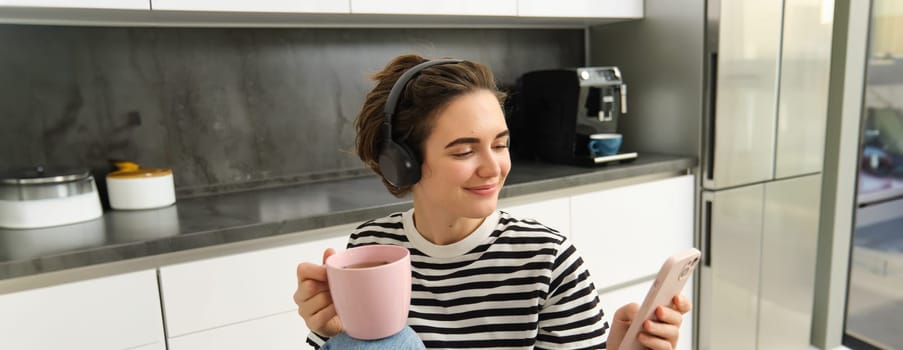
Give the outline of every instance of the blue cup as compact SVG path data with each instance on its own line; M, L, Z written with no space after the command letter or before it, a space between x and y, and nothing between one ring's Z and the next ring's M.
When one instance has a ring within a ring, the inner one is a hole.
M608 156L617 154L622 144L622 135L613 133L609 134L593 134L589 136L588 148L592 156L595 157Z

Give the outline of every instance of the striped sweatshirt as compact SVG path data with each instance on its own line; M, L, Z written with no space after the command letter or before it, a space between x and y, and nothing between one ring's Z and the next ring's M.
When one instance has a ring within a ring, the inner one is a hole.
M594 349L605 348L604 337L609 324L604 320L597 292L583 261L567 238L556 231L532 220L519 220L502 211L496 211L465 239L450 245L433 245L415 230L412 210L363 223L351 234L348 248L373 244L392 244L408 248L411 254L412 272L412 295L408 323L429 349ZM307 341L316 349L327 340L312 332Z

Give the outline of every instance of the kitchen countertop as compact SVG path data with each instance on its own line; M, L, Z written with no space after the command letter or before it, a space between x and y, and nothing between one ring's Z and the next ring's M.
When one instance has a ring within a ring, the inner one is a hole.
M357 178L183 199L172 206L160 209L133 211L107 211L102 218L86 222L56 227L22 230L0 229L0 280L189 250L286 234L326 227L360 222L410 208L410 198L398 199L388 193L375 175ZM595 167L585 167L515 161L505 186L500 193L501 198L513 197L652 174L684 171L696 166L697 160L691 157L648 154L643 154L634 162Z

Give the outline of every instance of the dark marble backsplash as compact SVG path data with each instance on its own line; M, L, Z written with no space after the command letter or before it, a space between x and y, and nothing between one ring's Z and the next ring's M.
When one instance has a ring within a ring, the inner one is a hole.
M99 175L109 169L108 159L129 159L149 167L173 167L178 193L184 196L363 174L364 168L353 152L353 121L372 82L367 78L395 55L414 52L430 57L454 56L489 64L502 86L511 86L519 75L530 70L583 65L583 30L491 29L240 29L77 27L0 25L0 138L0 172L39 164L88 167Z

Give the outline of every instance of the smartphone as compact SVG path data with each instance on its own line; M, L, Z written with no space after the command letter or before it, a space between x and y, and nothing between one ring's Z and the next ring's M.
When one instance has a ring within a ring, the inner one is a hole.
M621 344L620 350L644 350L644 346L638 342L637 336L646 320L655 318L654 312L659 305L671 305L673 297L681 292L686 282L693 274L701 255L700 251L694 248L679 253L671 256L664 262L637 313L630 325Z

